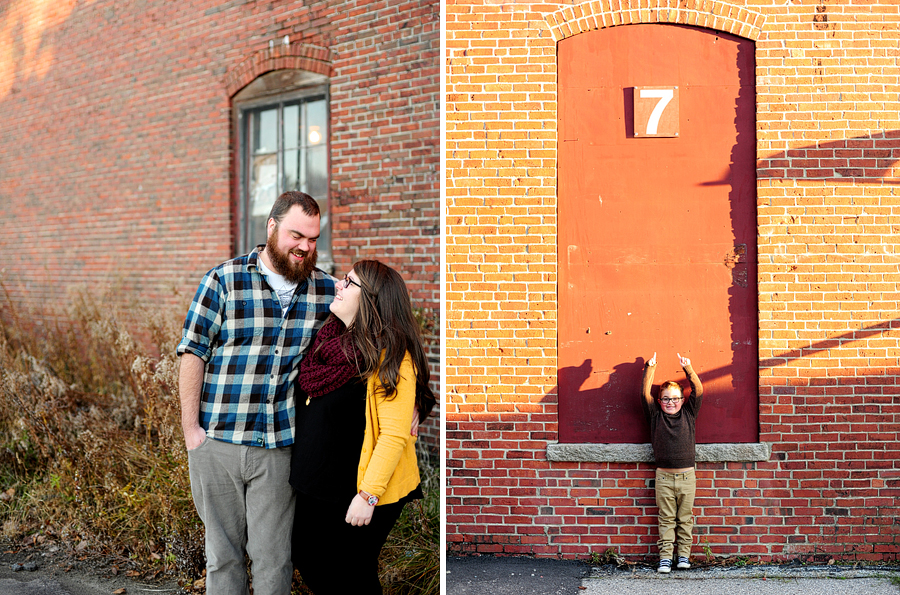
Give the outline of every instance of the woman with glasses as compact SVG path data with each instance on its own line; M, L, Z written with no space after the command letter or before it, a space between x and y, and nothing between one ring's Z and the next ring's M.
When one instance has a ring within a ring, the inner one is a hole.
M422 496L415 449L418 420L424 420L436 402L429 385L430 372L405 283L396 271L374 259L357 262L337 287L331 317L319 331L311 349L301 362L298 378L296 434L290 483L298 491L292 541L292 558L306 585L317 595L332 593L381 594L377 557L405 503ZM335 575L334 568L345 567L348 571Z
M656 352L644 367L642 387L642 405L651 429L651 442L656 464L655 491L659 514L658 522L660 537L658 542L660 558L658 572L667 573L671 571L673 558L677 546L677 569L690 569L690 554L692 543L693 516L692 511L696 488L696 480L694 472L695 458L695 424L702 402L703 389L699 378L692 368L690 359L676 354L692 389L689 396L685 398L680 384L674 381L667 381L661 385L658 402L653 398L651 392L656 362Z

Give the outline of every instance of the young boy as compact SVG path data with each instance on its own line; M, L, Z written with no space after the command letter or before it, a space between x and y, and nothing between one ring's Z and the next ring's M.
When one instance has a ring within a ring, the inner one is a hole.
M695 454L695 421L702 403L703 389L699 378L692 368L690 360L677 355L692 388L691 394L685 398L680 385L672 380L661 384L658 402L653 399L651 392L656 363L656 352L644 367L642 390L642 404L651 428L651 441L657 468L655 480L656 499L659 510L659 546L660 560L658 572L670 573L676 542L678 558L677 569L689 569L693 521L692 509L695 496L696 480L694 472Z

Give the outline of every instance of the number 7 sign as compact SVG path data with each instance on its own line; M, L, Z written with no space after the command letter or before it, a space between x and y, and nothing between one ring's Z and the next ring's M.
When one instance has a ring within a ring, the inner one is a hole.
M635 137L675 137L679 136L678 91L678 86L661 86L657 87L634 87L634 100L633 121Z

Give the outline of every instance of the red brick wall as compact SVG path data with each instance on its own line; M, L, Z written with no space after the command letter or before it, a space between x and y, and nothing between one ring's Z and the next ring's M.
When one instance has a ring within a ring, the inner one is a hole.
M233 213L234 189L231 96L250 80L239 79L267 52L271 41L279 51L286 35L292 47L282 52L326 61L331 70L333 238L339 275L360 258L376 257L399 269L409 284L414 304L434 318L439 311L439 203L438 104L439 5L432 0L394 3L351 1L225 3L211 0L123 2L96 0L41 3L14 0L0 4L0 239L2 283L11 303L24 310L64 304L70 291L83 286L97 292L117 291L123 302L181 304L192 295L204 271L234 255ZM275 59L264 68L305 66L302 60ZM431 356L438 360L437 340L431 339Z
M548 462L546 447L557 440L556 356L557 260L556 229L556 41L583 31L632 23L678 23L713 28L756 40L760 441L772 445L769 461L748 463L699 463L694 554L755 556L766 560L794 557L898 560L900 532L896 503L900 492L900 342L897 228L900 145L900 68L900 6L895 2L828 2L603 0L581 4L447 2L447 307L447 543L451 552L580 557L612 547L633 558L657 554L652 465L641 463ZM716 423L703 412L698 423Z

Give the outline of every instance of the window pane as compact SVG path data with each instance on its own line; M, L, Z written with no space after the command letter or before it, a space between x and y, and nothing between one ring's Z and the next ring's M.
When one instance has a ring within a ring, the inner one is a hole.
M321 223L321 235L318 244L319 262L326 266L334 261L331 252L331 228L330 205L328 199L328 130L327 105L325 99L318 99L304 104L303 138L301 140L307 150L301 158L304 191L316 198L322 214Z
M315 197L320 208L320 236L317 245L319 267L328 270L333 263L333 259L331 251L331 221L328 200L324 196L320 197Z
M300 151L296 150L286 150L284 156L284 190L301 190L299 174L299 161Z
M326 147L323 145L310 148L307 155L306 182L307 193L320 200L325 198L328 190L327 185L327 158Z
M299 147L300 133L300 105L290 105L284 107L284 149L294 149Z
M308 108L309 102L302 104L302 119L303 117L302 128L301 141L303 145L303 150L298 160L299 166L298 176L299 190L311 194L308 187L307 180L306 149L308 142ZM313 198L317 198L314 194Z
M327 118L326 101L323 99L310 102L306 104L306 115L304 144L311 147L316 146L325 146L327 138Z
M250 218L248 243L251 247L265 242L266 235L265 228L268 215L277 196L277 155L272 154L252 157L251 171L249 189L250 204L249 213Z
M269 109L259 113L257 118L254 118L253 150L253 154L272 153L277 152L277 109Z

